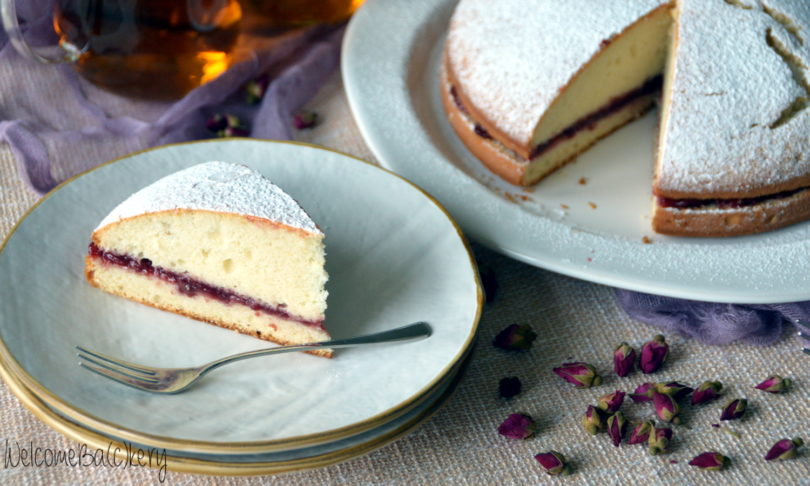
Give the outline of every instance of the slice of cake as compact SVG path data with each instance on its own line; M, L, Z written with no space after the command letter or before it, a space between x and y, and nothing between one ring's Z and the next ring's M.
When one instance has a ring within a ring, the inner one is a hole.
M603 137L644 113L653 103L659 91L667 52L671 2L667 0L619 0L604 2L590 0L542 1L512 0L464 0L457 6L450 23L446 47L441 91L451 124L469 149L492 171L514 184L531 185L573 158Z
M86 279L93 285L109 293L281 344L296 344L327 340L331 338L323 326L327 293L324 287L328 277L324 269L324 235L299 205L288 195L257 172L245 166L222 162L208 162L174 173L140 190L116 207L93 232L85 267ZM311 353L331 358L331 350L318 350Z

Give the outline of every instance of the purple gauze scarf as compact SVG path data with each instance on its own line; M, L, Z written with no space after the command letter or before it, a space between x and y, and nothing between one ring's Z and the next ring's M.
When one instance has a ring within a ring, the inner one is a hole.
M176 102L164 103L131 100L105 92L82 79L67 65L44 65L21 57L8 40L6 33L0 30L0 89L9 95L0 99L0 140L8 143L16 159L20 176L34 191L43 194L65 179L114 158L139 150L161 144L210 138L214 135L206 129L206 120L216 113L234 114L246 123L251 137L284 140L291 139L291 115L311 98L338 65L343 27L323 26L287 32L272 40L273 48L257 52L249 60L236 64L218 78L192 91ZM28 40L37 45L53 44L54 36L49 19L34 13L47 11L41 0L20 3L19 16ZM270 83L259 105L251 106L244 100L244 85L263 74L270 74Z

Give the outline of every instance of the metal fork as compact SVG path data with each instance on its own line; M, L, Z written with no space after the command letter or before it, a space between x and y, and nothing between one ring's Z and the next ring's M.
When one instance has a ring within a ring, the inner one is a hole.
M241 353L219 359L198 367L182 368L156 368L128 362L86 349L80 346L76 346L80 360L79 365L90 371L125 385L150 392L172 394L181 392L196 382L205 374L225 364L254 357L301 351L306 351L329 348L333 349L357 346L422 340L432 334L432 327L427 322L417 322L406 326L378 333L344 339L271 348Z

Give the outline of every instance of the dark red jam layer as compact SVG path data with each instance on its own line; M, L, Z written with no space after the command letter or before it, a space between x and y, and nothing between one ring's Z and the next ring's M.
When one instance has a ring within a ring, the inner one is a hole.
M721 199L675 199L657 196L658 205L662 207L668 207L680 209L689 209L715 205L721 209L733 209L755 205L770 200L774 200L789 197L799 192L809 188L801 188L793 190L785 191L769 195L747 198Z
M659 75L647 80L642 86L623 95L612 99L600 109L580 119L550 139L534 148L530 154L530 159L537 157L562 141L572 138L583 129L593 129L598 121L620 110L637 99L660 90L663 82L663 77ZM460 111L469 116L469 112L463 104L454 86L451 86L450 91L451 97ZM493 138L485 128L476 122L474 128L475 133L485 139Z
M312 321L288 313L285 309L285 305L273 306L257 300L217 286L210 285L185 275L170 271L158 266L154 266L150 260L145 258L137 259L101 249L94 243L89 244L89 255L106 263L124 267L132 271L157 278L174 285L181 294L191 297L200 294L208 298L214 299L227 304L238 304L246 306L254 310L313 327L323 329L322 321Z
M660 74L649 79L640 87L612 99L600 109L578 120L568 127L556 135L545 142L534 147L530 155L530 160L549 150L555 145L565 140L572 138L579 132L584 129L592 130L598 121L620 110L637 99L660 90L663 83L663 78Z

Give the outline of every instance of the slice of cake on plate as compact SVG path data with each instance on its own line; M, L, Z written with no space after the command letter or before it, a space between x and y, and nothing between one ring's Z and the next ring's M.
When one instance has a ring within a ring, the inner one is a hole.
M93 233L85 266L86 279L93 285L109 293L280 344L296 344L327 340L331 338L323 326L326 308L324 234L293 199L259 173L245 166L223 162L208 162L174 173L136 192L104 218ZM331 357L330 350L316 350L313 354Z

